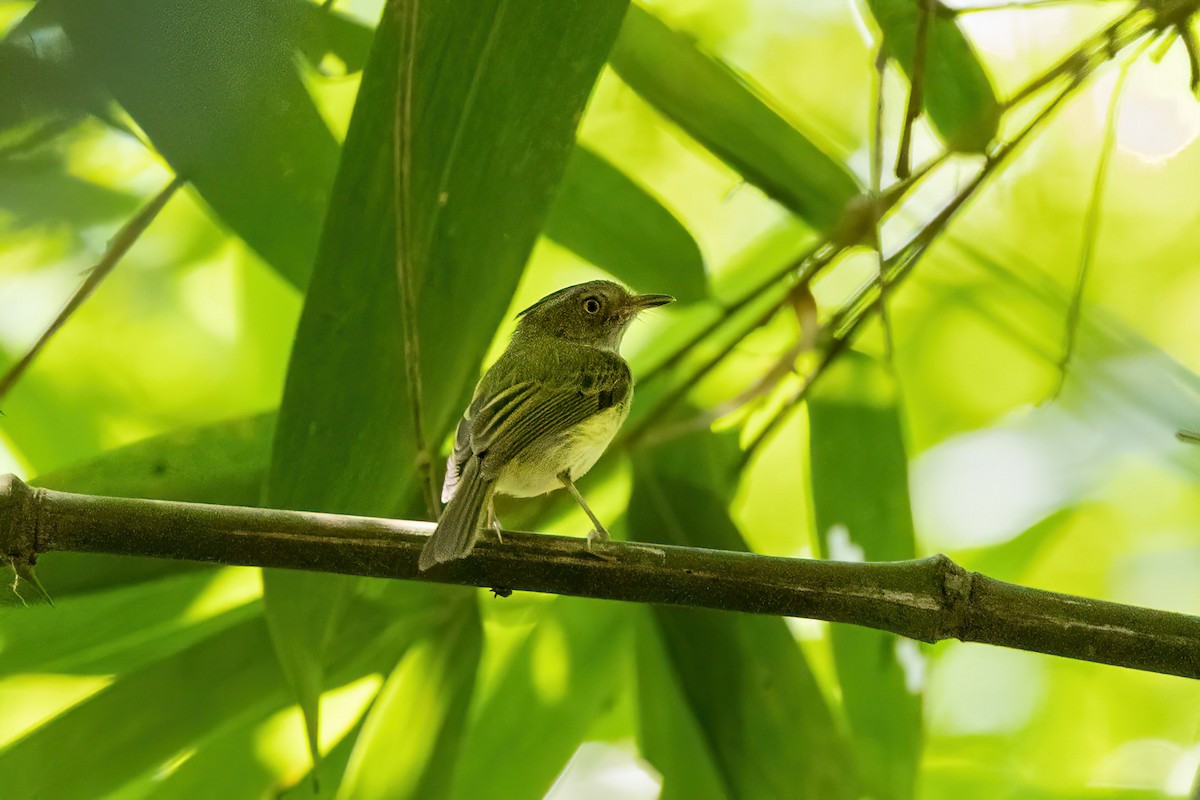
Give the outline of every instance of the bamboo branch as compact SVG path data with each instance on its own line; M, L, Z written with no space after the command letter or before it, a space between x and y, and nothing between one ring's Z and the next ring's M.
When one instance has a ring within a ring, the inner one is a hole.
M1140 54L1153 41L1147 38L1142 48L1120 68L1107 108L1105 132L1093 181L1092 191L1085 217L1079 263L1073 290L1067 312L1062 353L1058 363L1059 379L1051 399L1057 399L1064 389L1075 354L1085 292L1100 234L1103 201L1108 171L1115 145L1120 104L1133 66Z
M911 148L913 128L922 111L926 73L926 63L929 35L929 28L933 11L932 0L919 0L919 12L908 102L906 109L895 169L896 176L902 180L911 176ZM882 88L882 74L879 81Z
M0 552L14 563L30 564L41 553L56 551L91 552L179 559L234 565L300 569L494 588L500 595L516 590L809 618L867 626L931 643L953 638L1192 678L1200 678L1200 617L1076 597L1010 584L964 570L942 555L905 562L858 563L782 558L688 547L610 543L596 556L577 538L505 532L503 544L485 536L470 557L421 572L416 565L432 523L265 509L90 496L32 488L13 476L0 477Z

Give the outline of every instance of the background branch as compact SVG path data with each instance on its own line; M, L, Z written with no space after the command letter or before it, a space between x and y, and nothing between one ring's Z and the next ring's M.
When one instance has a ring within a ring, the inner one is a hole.
M1200 617L1075 597L1006 583L964 570L943 555L903 562L855 563L769 557L739 552L655 545L611 544L598 556L588 552L582 539L506 532L504 545L483 537L472 556L421 573L416 563L432 523L241 507L102 497L30 488L14 476L0 477L0 550L15 565L32 563L40 553L55 551L90 552L182 559L236 565L299 569L487 587L501 594L517 590L810 618L872 627L930 643L952 638L1200 679Z
M171 197L187 181L177 174L124 225L112 240L99 262L89 271L83 282L45 331L20 360L13 364L0 380L0 401L4 398L53 337L116 267L124 256L155 219Z

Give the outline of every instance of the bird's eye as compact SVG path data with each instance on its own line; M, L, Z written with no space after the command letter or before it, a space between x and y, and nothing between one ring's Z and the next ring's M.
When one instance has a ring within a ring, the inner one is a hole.
M584 300L583 306L585 311L590 314L595 314L601 309L601 303L596 297L589 297Z

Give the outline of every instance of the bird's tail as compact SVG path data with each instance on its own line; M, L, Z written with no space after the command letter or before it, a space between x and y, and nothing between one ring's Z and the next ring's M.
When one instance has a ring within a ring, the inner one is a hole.
M419 561L419 568L423 571L437 564L466 556L472 550L477 539L487 503L493 492L494 482L484 478L481 473L479 458L469 457L462 469L455 492L445 509L436 529L423 548Z

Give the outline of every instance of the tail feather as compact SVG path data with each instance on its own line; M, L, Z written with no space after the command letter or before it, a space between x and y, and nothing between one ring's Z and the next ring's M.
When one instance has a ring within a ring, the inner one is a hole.
M494 483L482 478L479 459L471 456L463 467L453 496L446 507L436 529L422 550L419 561L419 568L423 571L437 564L463 557L471 552L478 537L487 502L493 493Z

